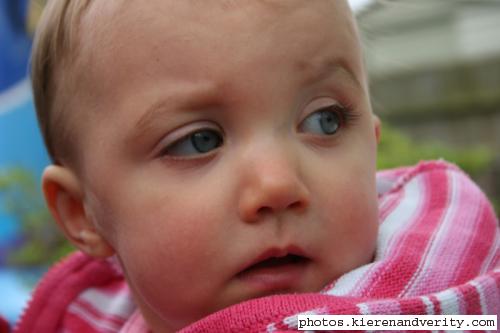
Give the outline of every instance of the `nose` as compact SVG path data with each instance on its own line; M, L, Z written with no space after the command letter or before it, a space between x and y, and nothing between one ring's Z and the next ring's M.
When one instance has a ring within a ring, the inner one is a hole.
M282 154L269 153L251 157L249 162L244 164L242 176L244 179L238 208L240 217L244 222L256 222L266 217L272 216L279 217L286 219L285 215L290 214L300 214L309 207L310 194L302 176L300 174L300 170L297 159L288 158Z

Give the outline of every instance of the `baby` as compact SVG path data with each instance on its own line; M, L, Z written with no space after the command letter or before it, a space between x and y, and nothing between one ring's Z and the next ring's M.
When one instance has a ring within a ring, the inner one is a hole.
M379 119L372 113L358 35L347 0L229 1L161 0L139 1L75 1L51 0L48 4L37 32L33 54L32 78L38 118L53 164L44 171L42 182L48 208L69 240L84 253L94 258L117 258L141 317L152 332L174 332L218 310L244 301L268 295L317 292L342 275L374 260L379 223L376 183L376 152L380 129Z

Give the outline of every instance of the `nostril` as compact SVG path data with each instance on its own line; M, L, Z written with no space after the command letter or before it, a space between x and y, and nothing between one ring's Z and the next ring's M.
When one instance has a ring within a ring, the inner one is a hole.
M289 205L289 209L296 210L302 210L300 209L304 208L304 204L300 201L297 201L293 202L293 203Z
M262 206L264 207L260 207L257 211L257 214L262 216L265 215L271 214L276 211L272 207L266 206ZM299 211L303 209L304 208L304 204L300 201L295 201L287 206L286 209L294 210L295 211Z
M266 215L272 213L272 208L265 206L260 208L259 208L257 212L259 216L260 215Z

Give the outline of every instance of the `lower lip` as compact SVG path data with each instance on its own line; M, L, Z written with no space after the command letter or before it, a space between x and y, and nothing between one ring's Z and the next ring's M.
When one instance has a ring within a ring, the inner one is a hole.
M288 292L299 291L299 288L302 283L309 262L307 262L285 264L273 267L257 268L238 275L239 279L244 283L263 292L268 292L277 291Z

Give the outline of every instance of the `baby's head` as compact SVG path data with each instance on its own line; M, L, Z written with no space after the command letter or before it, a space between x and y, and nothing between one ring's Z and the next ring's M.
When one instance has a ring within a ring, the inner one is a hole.
M378 120L372 115L357 32L347 1L335 0L183 1L171 0L131 1L51 1L39 28L33 56L33 77L36 103L44 136L55 163L44 171L43 186L48 205L67 237L81 250L95 257L117 256L138 305L151 328L159 332L178 329L210 313L241 301L272 294L317 291L344 273L369 262L373 257L378 223L375 171Z

